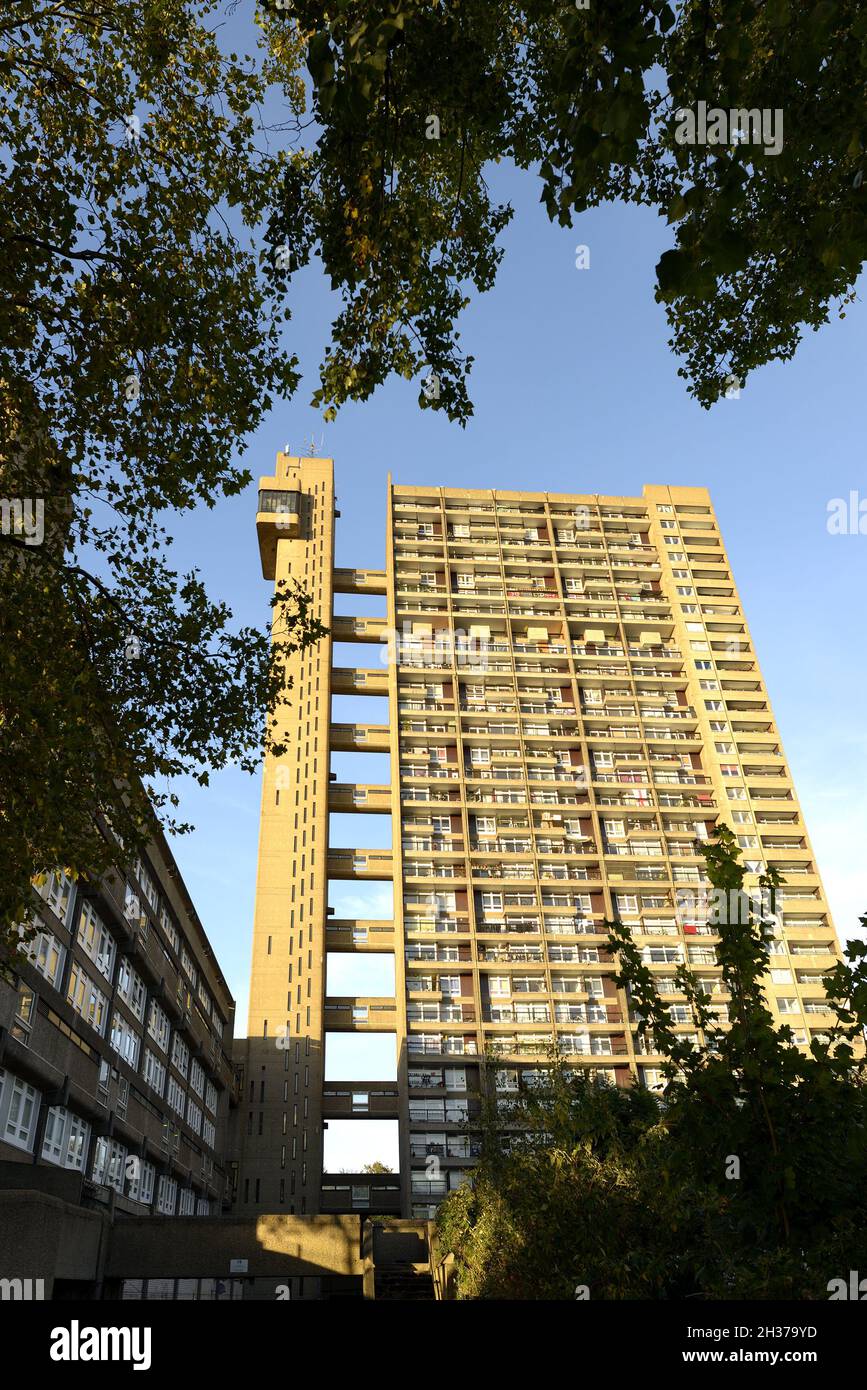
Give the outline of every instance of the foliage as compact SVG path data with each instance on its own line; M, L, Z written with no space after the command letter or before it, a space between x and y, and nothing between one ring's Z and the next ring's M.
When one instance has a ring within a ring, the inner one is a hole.
M547 1082L526 1094L507 1117L486 1110L482 1157L471 1183L446 1199L438 1218L440 1244L456 1254L459 1296L475 1298L573 1298L578 1285L588 1286L590 1298L827 1298L828 1283L862 1264L867 1205L862 1181L867 1159L867 1095L863 1047L867 944L854 940L824 984L840 1022L805 1052L794 1045L791 1029L776 1027L763 993L774 914L758 920L741 910L744 873L732 832L720 826L713 843L703 847L710 882L725 905L717 915L719 973L730 998L728 1028L716 1022L687 968L678 971L679 986L692 1004L699 1046L674 1031L666 1006L625 925L609 922L609 944L620 960L619 982L628 989L640 1036L651 1038L670 1078L662 1097L637 1089L610 1088L555 1057ZM517 1133L517 1143L503 1146L503 1124Z
M291 37L304 40L319 131L314 149L293 170L269 231L300 266L316 251L343 300L314 399L331 419L341 402L366 399L392 371L409 378L426 367L438 380L419 393L419 403L465 423L472 410L466 386L474 358L461 354L455 320L471 294L491 288L503 253L498 239L513 211L492 201L486 177L492 163L508 160L538 176L548 217L567 227L580 212L615 199L652 207L673 226L674 243L657 265L656 295L665 309L690 393L706 408L760 364L793 356L804 328L824 324L835 301L844 310L867 250L867 184L864 173L867 132L867 13L857 0L824 0L800 6L785 0L595 0L583 6L557 0L510 4L481 0L267 0L265 28L277 56ZM677 111L700 103L727 111L783 112L782 145L734 136L728 144L679 143ZM296 216L299 178L305 187L303 219Z
M186 771L205 783L210 768L257 766L277 705L286 698L285 655L318 635L305 596L289 586L278 597L273 618L276 641L273 661L266 630L234 627L227 605L210 600L197 573L177 575L169 563L165 515L240 492L251 476L229 460L277 397L291 393L297 378L295 361L280 348L282 270L261 264L226 220L255 225L273 200L291 162L256 150L256 111L265 83L254 62L223 55L209 26L215 0L153 0L139 7L113 0L9 0L0 19L0 495L5 502L0 541L0 864L0 922L7 928L27 907L30 878L57 865L99 874L119 852L100 819L106 813L129 855L148 837L152 804L174 829L168 780ZM25 525L41 506L44 537ZM0 937L0 958L13 939Z

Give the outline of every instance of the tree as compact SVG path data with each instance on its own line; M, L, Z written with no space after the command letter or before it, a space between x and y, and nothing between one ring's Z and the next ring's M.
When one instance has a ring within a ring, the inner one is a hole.
M778 928L779 883L771 873L762 885L768 898L753 912L733 833L723 826L702 850L706 859L722 988L728 999L728 1023L718 1021L691 970L679 967L675 981L693 1014L695 1040L674 1030L668 1006L624 923L608 923L609 939L642 1036L664 1057L665 1095L601 1086L567 1059L555 1057L547 1082L523 1096L505 1122L517 1137L503 1149L503 1116L489 1110L484 1119L482 1159L469 1184L445 1200L438 1218L440 1242L455 1252L461 1297L572 1298L577 1286L594 1298L827 1298L830 1282L857 1267L867 1213L862 1177L867 1159L867 1095L863 1038L867 1015L867 942L854 939L824 983L837 1022L805 1051L795 1045L791 1028L776 1027L763 992L770 944Z
M365 1173L378 1174L392 1173L394 1170L380 1160L376 1160L363 1166L361 1171Z
M0 962L15 941L8 928L27 910L30 878L57 866L97 874L147 841L154 809L173 830L171 778L188 771L201 782L232 761L252 771L287 692L285 656L318 636L305 594L287 585L275 600L273 653L266 630L234 627L227 605L210 600L197 572L180 576L171 568L165 517L240 491L251 477L230 459L276 398L290 394L297 380L295 360L281 348L283 264L256 256L244 239L289 177L292 160L257 151L255 113L267 78L252 61L222 55L208 23L215 0L155 0L141 8L113 0L10 0L0 20L0 250L0 780ZM297 108L297 84L286 78L287 99Z
M462 354L455 322L471 293L490 289L503 253L496 241L513 212L492 202L484 174L503 158L538 177L548 216L565 227L584 210L614 199L654 207L673 227L674 243L657 264L656 297L663 302L688 390L705 408L763 363L793 356L806 324L815 329L848 303L867 250L867 183L865 179L867 14L857 0L822 0L805 6L774 0L596 0L586 6L551 0L512 4L480 0L382 0L378 3L268 0L266 30L275 48L301 34L314 87L313 111L321 131L303 166L294 166L269 228L273 245L285 240L301 265L316 251L343 299L314 399L329 419L346 399L364 400L392 371L408 378L425 368L419 403L465 423L472 410L466 386L473 359ZM298 177L306 183L305 219L296 218Z

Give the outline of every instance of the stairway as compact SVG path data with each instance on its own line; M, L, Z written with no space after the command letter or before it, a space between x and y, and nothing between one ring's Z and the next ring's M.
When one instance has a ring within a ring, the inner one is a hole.
M375 1272L375 1296L377 1300L434 1301L434 1291L429 1265L407 1262L396 1262L381 1266L377 1266Z

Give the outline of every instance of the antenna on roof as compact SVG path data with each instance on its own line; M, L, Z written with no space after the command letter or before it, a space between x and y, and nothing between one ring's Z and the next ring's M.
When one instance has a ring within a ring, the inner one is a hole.
M317 457L323 446L324 442L324 434L320 436L320 441L318 449L314 437L311 436L309 457Z

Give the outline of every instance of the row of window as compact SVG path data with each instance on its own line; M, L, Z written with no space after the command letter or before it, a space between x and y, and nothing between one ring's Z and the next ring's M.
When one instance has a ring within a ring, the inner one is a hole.
M88 1152L91 1136L91 1124L65 1107L56 1104L47 1110L40 1156L43 1161L64 1168L88 1174L93 1182L111 1187L132 1200L148 1206L153 1204L156 1183L156 1212L166 1215L210 1215L210 1202L190 1188L180 1188L176 1180L165 1174L157 1177L155 1165L132 1154L119 1141L100 1136L95 1138L88 1173ZM5 1070L0 1070L0 1139L24 1152L33 1152L42 1097L34 1086Z

